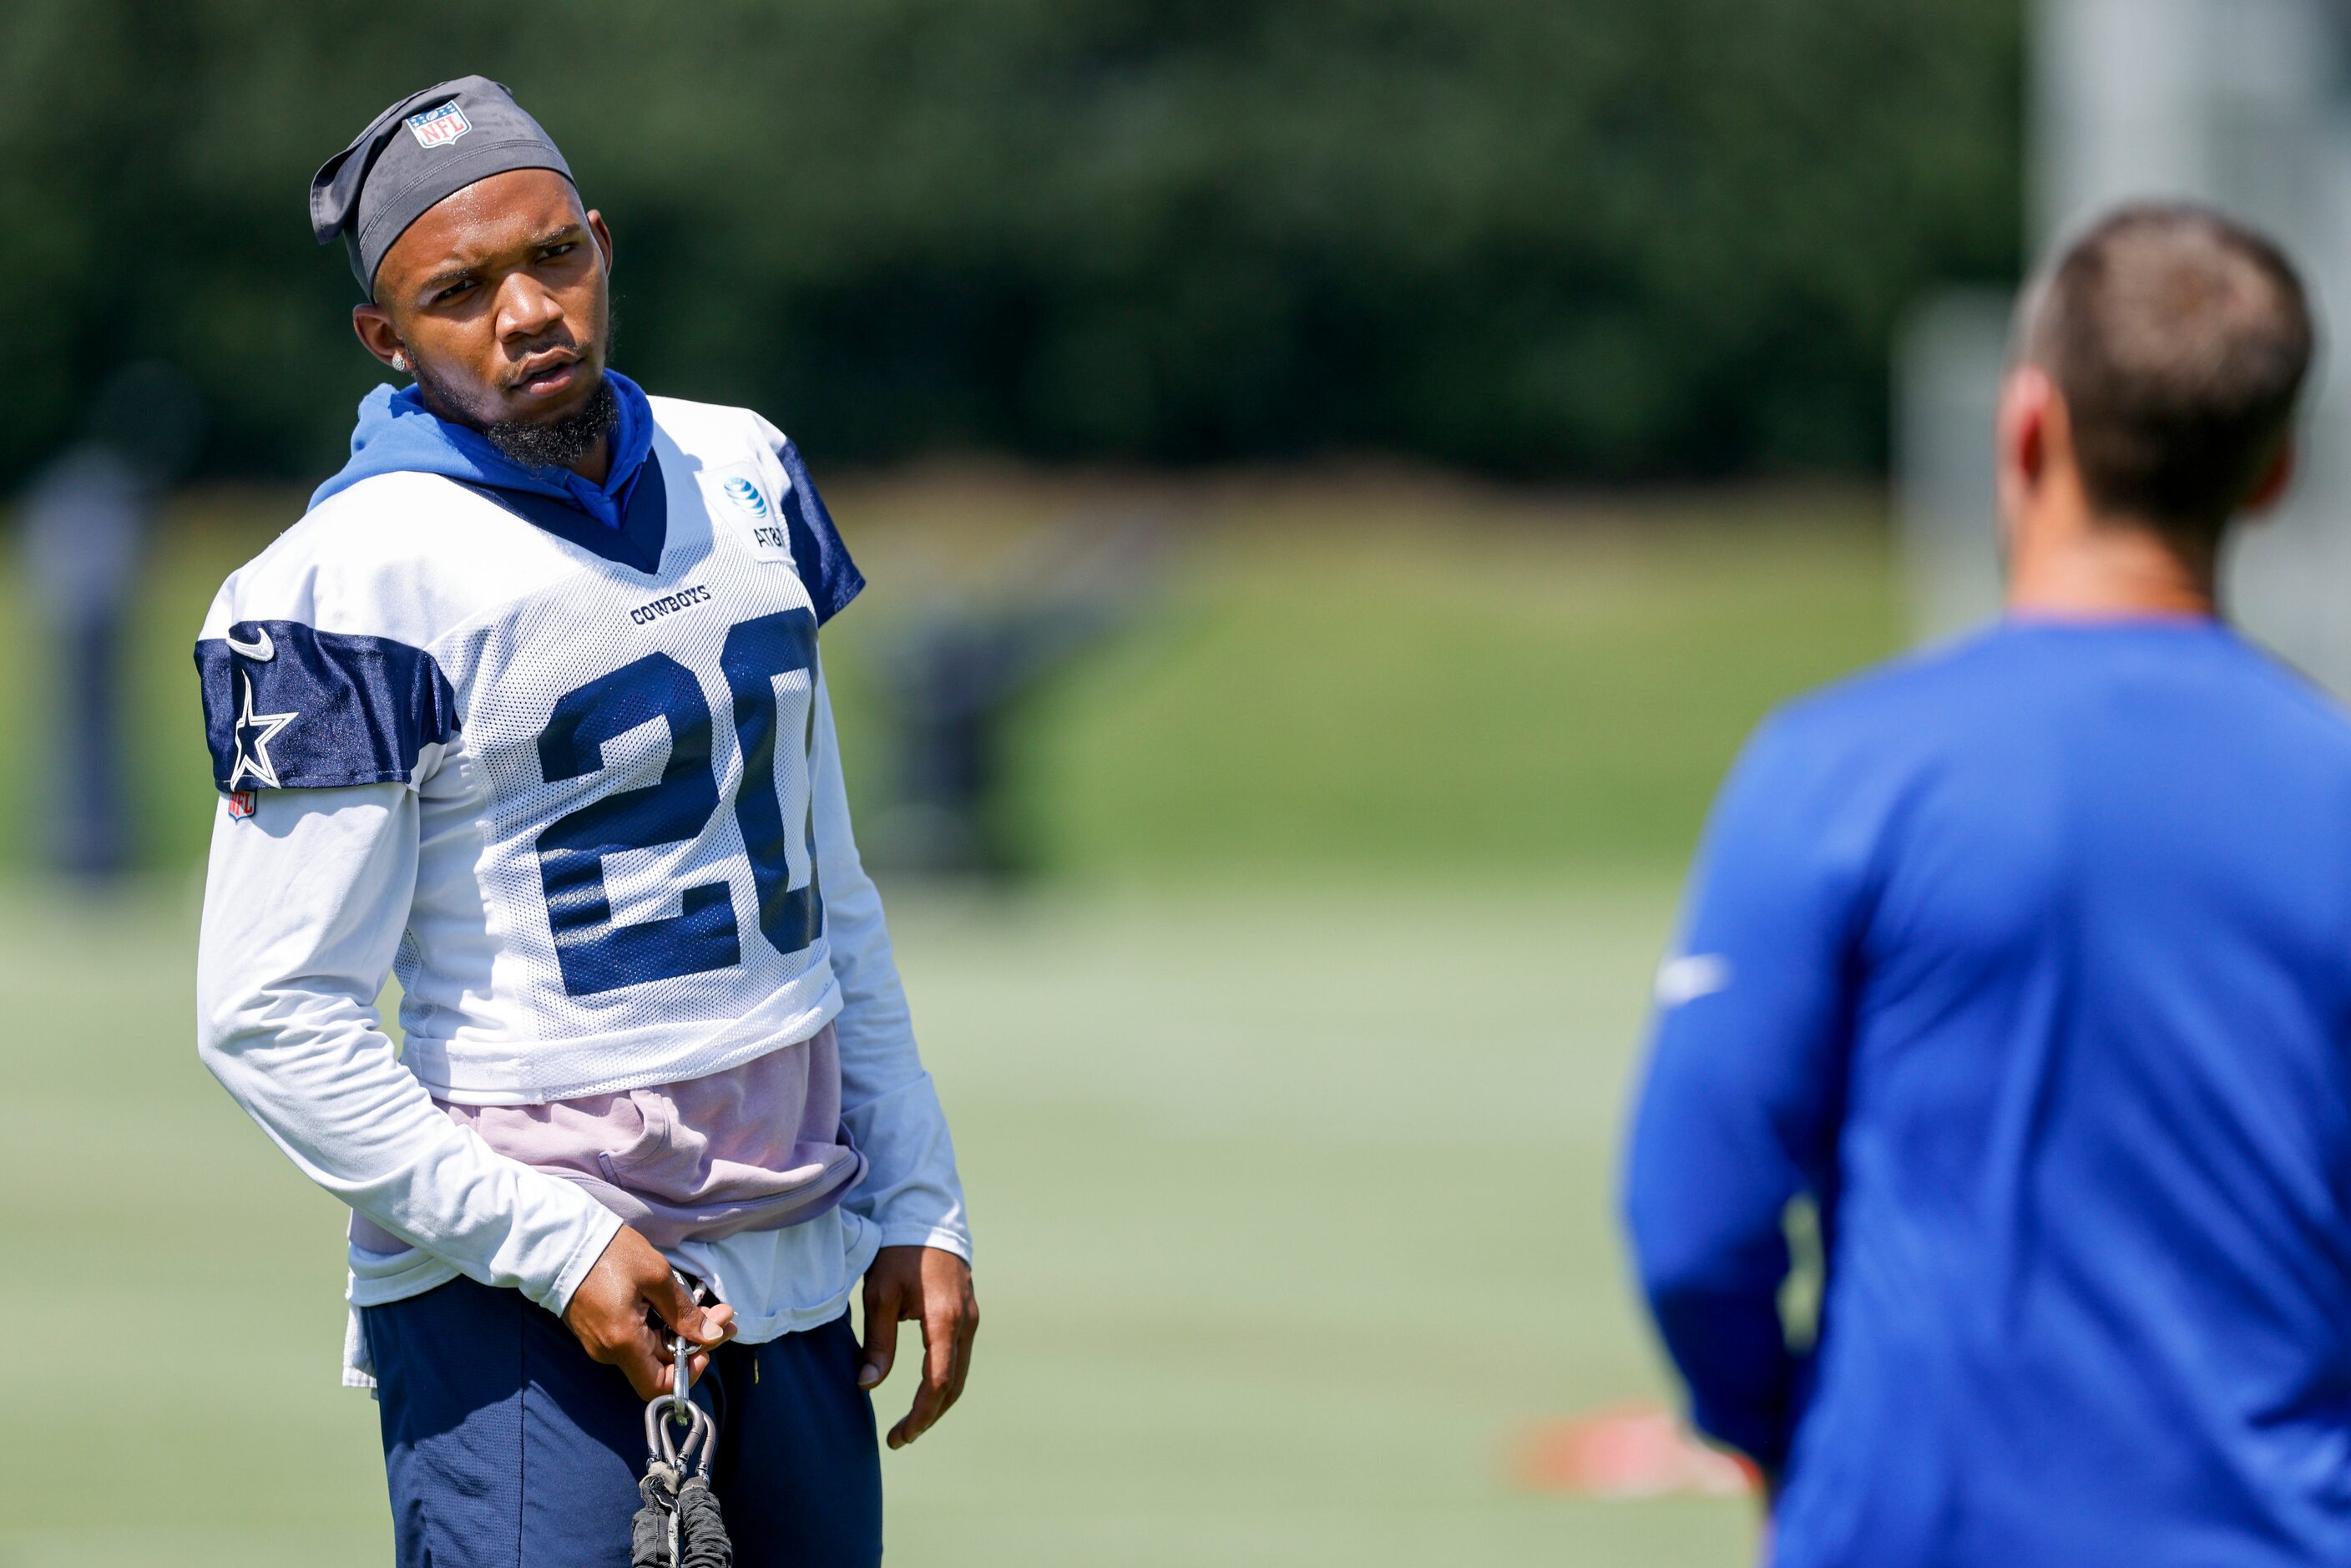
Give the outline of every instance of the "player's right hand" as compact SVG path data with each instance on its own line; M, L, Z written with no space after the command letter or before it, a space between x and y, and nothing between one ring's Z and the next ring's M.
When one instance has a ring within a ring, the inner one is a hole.
M639 1233L624 1225L614 1236L563 1310L562 1319L594 1361L620 1368L640 1397L649 1401L670 1391L673 1371L668 1342L671 1331L708 1347L723 1343L734 1333L733 1308L724 1303L706 1309L698 1305L673 1274L668 1261ZM708 1364L706 1353L690 1357L691 1375L698 1378Z

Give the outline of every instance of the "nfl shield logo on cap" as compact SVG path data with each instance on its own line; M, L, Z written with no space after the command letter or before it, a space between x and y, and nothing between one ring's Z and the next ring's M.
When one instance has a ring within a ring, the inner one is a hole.
M404 122L420 146L430 149L453 143L473 128L459 104L453 101L436 108L409 116Z

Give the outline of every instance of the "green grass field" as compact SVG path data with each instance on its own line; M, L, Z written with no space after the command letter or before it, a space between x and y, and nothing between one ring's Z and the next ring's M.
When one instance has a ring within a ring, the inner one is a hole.
M1616 1127L1682 853L1738 737L1771 701L1885 650L1895 622L1884 553L1865 505L1769 501L1621 508L1380 487L1204 493L1157 612L1061 683L1027 713L1021 795L1056 874L1009 898L885 881L924 1042L954 1119L975 1214L986 1324L967 1403L918 1447L886 1459L893 1562L977 1564L1734 1564L1752 1549L1751 1509L1738 1501L1585 1502L1514 1490L1508 1455L1529 1422L1667 1391L1625 1281L1609 1204ZM341 1321L339 1208L303 1183L193 1061L189 1009L197 873L188 861L205 793L183 644L213 582L252 542L255 515L216 507L162 547L139 695L150 795L147 830L166 869L104 902L68 901L21 873L0 886L0 1044L16 1135L0 1142L0 1286L13 1329L0 1349L0 1565L369 1563L389 1551L372 1406L334 1383ZM967 481L841 487L835 505L880 586L831 647L849 727L866 725L857 664L924 590L1070 497Z
M1625 1069L1670 889L1652 878L1538 894L1392 891L1034 895L1009 905L902 899L901 944L927 1049L955 1118L977 1226L986 1329L967 1403L919 1446L887 1460L894 1561L1029 1564L1735 1563L1750 1526L1739 1503L1576 1503L1510 1492L1506 1447L1525 1421L1662 1389L1625 1290L1604 1199ZM11 898L0 916L15 1119L0 1217L10 1335L0 1352L0 1560L12 1566L381 1562L388 1531L371 1404L334 1384L341 1322L338 1207L305 1186L198 1069L187 1042L191 890L60 914L49 899Z

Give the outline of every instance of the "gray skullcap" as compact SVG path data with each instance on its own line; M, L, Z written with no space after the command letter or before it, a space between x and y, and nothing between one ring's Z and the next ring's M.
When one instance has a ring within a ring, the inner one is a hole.
M478 180L515 169L547 168L571 178L567 162L542 128L518 105L504 86L479 76L466 76L413 93L383 110L350 145L321 166L312 180L309 201L314 236L322 246L341 235L361 287L372 293L373 277L384 255L411 225L436 204Z

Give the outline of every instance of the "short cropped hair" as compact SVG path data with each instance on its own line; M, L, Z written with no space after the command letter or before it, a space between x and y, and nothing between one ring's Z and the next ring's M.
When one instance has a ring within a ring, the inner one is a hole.
M2190 205L2128 206L2107 216L2069 246L2030 286L2019 320L2018 358L2047 373L2067 405L2079 468L2089 500L2101 514L2135 517L2196 542L2214 543L2287 442L2314 352L2315 327L2304 286L2282 249L2268 238L2216 213Z

